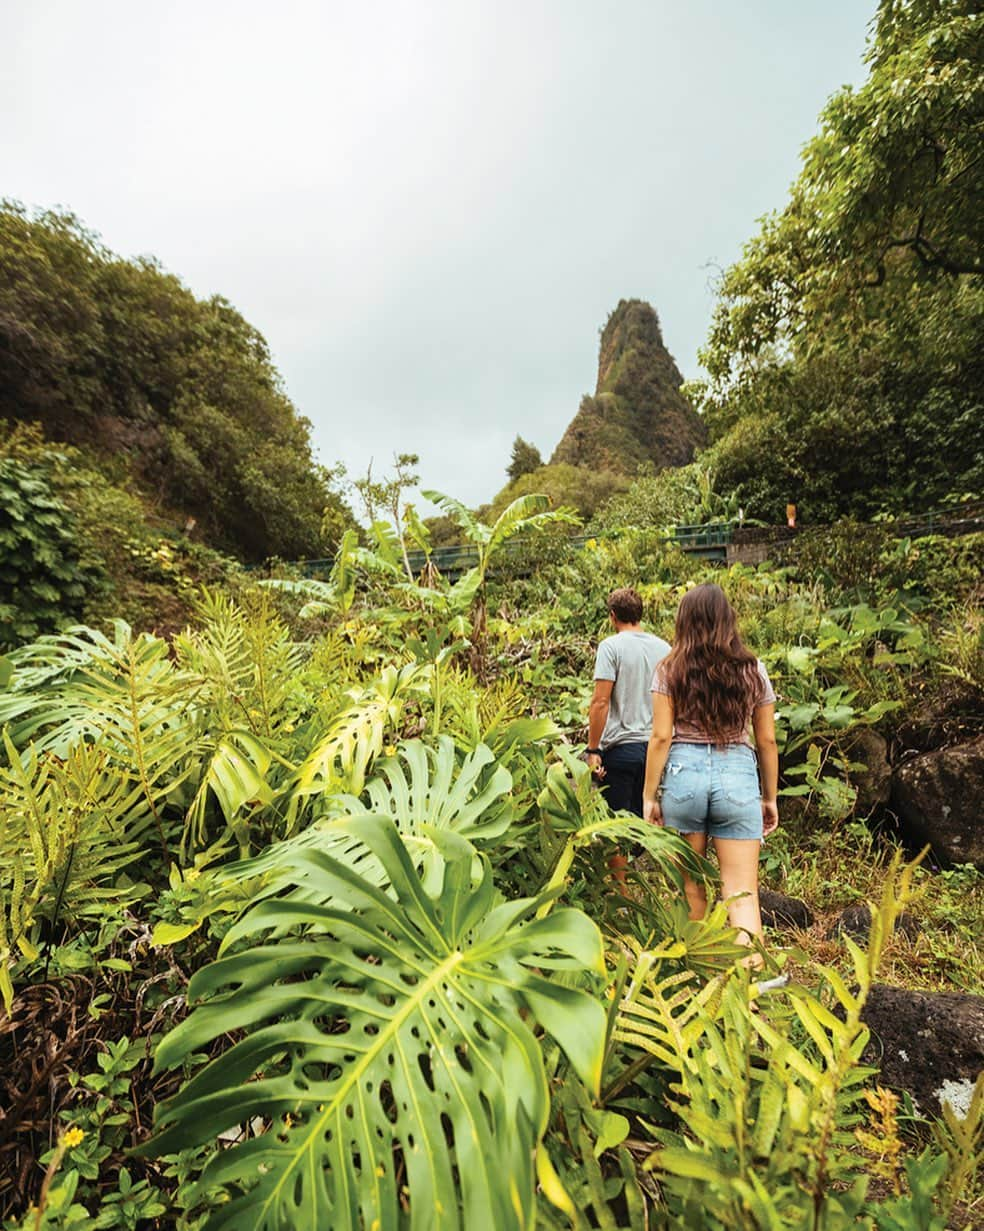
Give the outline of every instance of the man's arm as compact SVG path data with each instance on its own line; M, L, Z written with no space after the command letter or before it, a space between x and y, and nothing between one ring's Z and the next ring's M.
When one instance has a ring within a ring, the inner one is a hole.
M593 749L599 748L609 713L610 703L614 680L595 679L594 684L594 692L589 707L588 748ZM596 754L589 754L588 761L593 773L599 777L605 775L600 755Z

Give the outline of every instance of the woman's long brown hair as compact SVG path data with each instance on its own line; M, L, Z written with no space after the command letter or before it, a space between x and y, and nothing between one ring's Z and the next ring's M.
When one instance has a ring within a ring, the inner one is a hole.
M734 611L720 587L706 582L691 589L680 602L677 613L673 648L658 668L673 703L675 716L695 725L713 741L723 741L745 728L761 686L757 660L741 640Z

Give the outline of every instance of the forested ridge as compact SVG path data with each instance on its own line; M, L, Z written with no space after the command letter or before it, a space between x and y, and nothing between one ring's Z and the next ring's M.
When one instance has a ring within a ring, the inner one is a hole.
M415 453L350 484L314 462L307 425L284 389L264 338L221 296L202 300L152 261L117 258L72 215L0 208L0 1217L5 1231L335 1231L975 1231L984 1210L984 965L981 960L984 763L984 533L969 515L980 495L982 19L968 0L881 0L871 27L866 84L832 96L789 196L722 277L699 382L682 383L652 305L623 299L602 328L598 379L551 459L517 436L504 490L482 510L423 486L439 518L421 516ZM780 826L761 849L761 969L720 901L692 920L681 888L684 871L719 898L719 871L671 830L610 810L584 759L594 660L613 588L637 587L647 628L671 641L680 598L711 579L723 588L776 689ZM674 527L758 523L771 557L754 564L706 562L673 543ZM442 541L469 548L453 575L438 568ZM941 507L954 515L917 528L900 518ZM609 861L630 851L632 867L620 885ZM771 543L792 502L801 524ZM319 557L318 578L288 562Z
M271 555L317 554L325 506L340 506L326 472L315 464L310 447L310 426L287 397L264 338L220 295L199 301L179 279L149 259L125 260L112 253L72 215L54 212L31 214L9 201L0 208L0 418L13 422L40 424L47 439L79 447L112 478L134 485L152 507L165 510L180 524L193 516L210 545L255 561Z

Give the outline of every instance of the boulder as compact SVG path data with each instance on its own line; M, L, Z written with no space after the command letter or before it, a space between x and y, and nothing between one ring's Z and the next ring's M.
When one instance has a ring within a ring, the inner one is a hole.
M947 1101L958 1115L965 1115L977 1077L984 1066L984 998L968 994L923 992L878 985L873 986L862 1016L871 1031L871 1040L861 1060L880 1069L880 1082L894 1089L908 1091L923 1115L941 1115L942 1104Z
M947 864L971 863L984 871L984 828L981 824L982 800L984 796L984 735L972 741L926 753L906 761L895 771L892 787L892 803L908 836L920 844L929 844L938 860Z
M837 918L827 932L828 938L833 938L842 934L846 934L856 941L866 943L869 937L872 917L870 908L865 902L846 907ZM918 920L908 912L902 911L896 920L894 931L903 935L910 940L916 939L920 931Z
M864 769L852 771L850 779L857 789L856 812L859 816L868 816L888 804L891 795L892 773L888 758L888 746L886 740L874 730L862 727L857 732L854 740L847 753L851 761L863 765Z
M787 928L806 929L812 925L814 917L808 905L804 901L761 887L759 894L761 914L764 926L779 929Z

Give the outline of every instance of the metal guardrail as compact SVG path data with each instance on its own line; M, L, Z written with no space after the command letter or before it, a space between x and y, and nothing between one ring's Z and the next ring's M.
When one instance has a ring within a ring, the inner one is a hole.
M984 529L984 501L973 501L937 510L917 517L885 523L900 535L914 537L938 533L962 534ZM662 541L674 544L685 552L707 559L724 561L735 530L735 522L719 522L696 526L679 526ZM478 549L472 544L459 544L433 548L430 554L430 563L452 581L477 565L479 557ZM334 563L333 557L289 562L306 577L326 580ZM616 534L570 535L568 542L575 549L581 549L594 540L617 537ZM427 566L428 556L422 551L409 551L408 558L411 570L418 575ZM517 553L533 540L522 535L506 543L506 553Z
M678 545L683 551L710 559L725 560L727 546L731 539L734 523L723 522L697 526L680 526L662 541ZM479 557L478 548L471 544L438 546L431 550L429 559L433 567L450 580L460 576L478 564ZM333 558L320 558L289 562L294 567L311 579L327 579L334 562ZM411 569L416 575L424 570L428 562L428 555L421 550L408 551L408 561ZM582 549L590 542L616 536L603 534L570 536L568 542L575 550ZM533 540L518 535L505 544L506 552L516 554Z
M970 533L984 529L984 500L975 500L931 511L923 515L900 519L890 524L895 532L906 537L922 537L939 533L954 535Z

